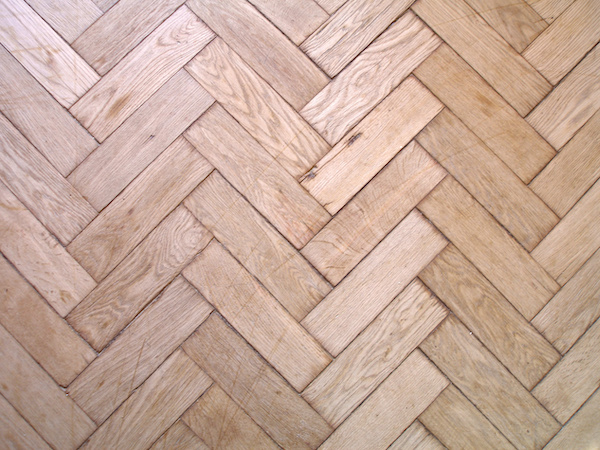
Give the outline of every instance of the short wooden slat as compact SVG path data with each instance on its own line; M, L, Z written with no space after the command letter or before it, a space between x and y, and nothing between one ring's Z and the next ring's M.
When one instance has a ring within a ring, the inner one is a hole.
M546 22L550 24L562 14L575 0L526 0L528 4L530 4Z
M23 449L32 449L51 450L49 446L10 404L4 397L0 395L0 440L6 448Z
M69 43L71 43L99 18L104 14L92 0L27 0L28 4L58 33Z
M434 437L417 419L413 424L404 431L393 444L388 447L388 450L444 450L445 448L436 437Z
M332 14L348 0L316 0L316 1L327 13Z
M152 450L209 450L209 447L192 431L180 419L167 430L150 448Z

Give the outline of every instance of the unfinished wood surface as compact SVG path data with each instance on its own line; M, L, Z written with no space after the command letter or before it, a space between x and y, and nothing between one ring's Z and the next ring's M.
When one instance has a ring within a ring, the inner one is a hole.
M550 24L564 12L575 0L526 0L532 7L546 22Z
M316 0L316 1L328 14L332 14L345 3L348 1L346 0Z
M388 447L388 450L442 450L446 448L417 420L413 424L404 431L393 444Z
M167 430L150 448L153 450L207 450L210 448L199 438L197 434L190 430L180 419Z
M32 448L46 450L52 449L48 445L2 395L0 395L0 440L6 448L25 449Z

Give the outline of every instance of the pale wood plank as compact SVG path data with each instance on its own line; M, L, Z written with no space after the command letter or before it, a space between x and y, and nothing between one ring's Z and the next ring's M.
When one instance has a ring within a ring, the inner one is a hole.
M24 0L5 0L0 5L0 42L33 76L63 106L68 108L90 89L100 78L97 74Z
M551 89L550 84L523 58L507 43L463 0L420 0L413 5L413 10L463 58L515 108L517 112L523 116L530 112Z
M448 380L444 376L420 351L416 350L369 396L343 424L339 426L320 448L324 450L329 449L354 448L385 448L393 443L399 434L403 432L444 389L448 384Z
M412 4L415 0L385 0L377 2L372 2L368 0L350 0L331 16L328 21L301 44L301 49L327 73L330 77L334 77Z
M496 358L505 365L518 380L528 389L532 389L560 358L560 354L528 322L454 246L450 245L430 264L419 275L420 279L438 296L477 337Z
M560 287L544 270L468 193L458 182L448 175L420 204L419 208L450 241L477 267L526 319L531 320Z
M557 84L583 57L600 39L600 8L595 0L576 0L523 52L523 56L543 75L553 84Z
M555 151L497 92L458 55L447 44L442 44L428 59L415 70L415 75L499 157L526 184L555 156Z
M211 449L241 448L256 449L270 449L275 450L279 448L261 428L217 385L213 384L209 390L201 396L199 400L185 413L182 419L207 445Z
M286 100L297 110L301 109L308 101L328 83L328 77L272 24L245 0L188 0L187 5L262 77Z
M558 149L568 142L575 134L600 108L600 45L597 45L556 88L526 119L551 145ZM598 20L598 27L600 30L600 14Z
M329 146L272 87L261 78L221 39L217 37L185 67L194 77L269 153L277 161L293 176L297 178L304 174L307 170L330 150Z
M546 22L550 24L564 12L575 0L526 0L538 13Z
M68 388L68 393L92 419L98 423L104 422L117 407L162 364L165 359L205 320L213 309L182 277L178 277L165 289L161 296L137 317L128 327Z
M73 259L53 236L35 218L23 204L0 182L0 221L2 233L0 235L0 250L4 255L50 304L58 314L64 317L97 285L89 274Z
M103 14L102 10L91 0L27 0L27 3L59 34L70 44L78 37Z
M440 45L441 41L427 26L411 12L407 12L369 46L330 83L302 109L301 114L331 145L335 144L373 108L393 90L408 75Z
M209 450L209 447L192 431L180 420L177 420L161 437L161 438L152 445L151 450Z
M328 14L332 14L348 0L316 0L316 1Z
M212 235L181 205L174 211L126 258L69 314L67 321L99 352L178 274L209 241Z
M99 211L107 205L213 103L214 99L182 69L166 83L113 134L67 177L71 183Z
M213 241L182 273L246 340L298 391L302 391L331 361L330 357L314 338L303 329L288 313L217 241Z
M0 326L0 386L0 392L48 444L55 448L76 449L96 428L94 424L85 414L61 389L4 328Z
M412 141L378 174L300 251L332 284L336 285L433 189L445 177L445 172L420 145Z
M540 448L560 429L560 425L537 401L493 356L454 316L449 316L426 341L421 344L421 349L452 382L515 446L525 448Z
M106 422L92 435L83 448L88 449L125 448L130 449L146 449L165 432L212 383L211 379L179 348L160 366L128 400L124 402Z
M446 240L416 211L410 214L383 239L379 245L314 309L307 315L302 324L333 356L337 356L410 282L446 245Z
M38 219L50 231L64 244L69 243L97 214L93 208L25 138L4 116L0 113L0 179Z
M235 188L260 212L297 248L302 248L330 219L329 214L313 197L309 195L291 175L270 155L219 105L215 104L183 134Z
M96 5L103 11L105 12L111 8L118 0L93 0Z
M36 432L3 397L0 394L0 441L5 448L10 449L37 449L50 450L51 448Z
M252 348L217 316L213 313L193 336L183 344L184 350L241 408L283 448L316 448L333 430L277 373L260 358Z
M417 419L413 424L404 431L393 444L389 446L387 450L444 450L445 448Z
M499 158L452 113L445 108L417 137L417 141L494 216L506 229L530 252L552 228L558 223L559 219L549 207L524 184Z
M337 212L375 175L431 120L440 112L443 106L426 88L413 77L409 77L342 139L302 180L302 184L332 215Z
M435 328L447 315L446 310L428 290L418 281L414 281L402 293L398 295L382 313L305 389L302 395L332 426L338 427L364 399L368 397L377 387Z
M250 273L256 277L296 320L302 320L322 299L332 289L294 248L291 244L278 233L216 170L186 199L184 204L196 217L231 253Z
M103 279L205 178L214 168L181 136L149 165L147 169L143 172L72 241L66 249L97 281Z
M214 38L214 33L196 16L186 6L182 6L158 27L78 101L69 110L100 142L104 140L197 53Z

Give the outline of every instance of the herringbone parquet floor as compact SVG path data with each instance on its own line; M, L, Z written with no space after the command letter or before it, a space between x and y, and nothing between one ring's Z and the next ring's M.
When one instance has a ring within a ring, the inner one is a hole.
M600 1L585 0L0 0L0 448L190 449L194 448L451 449L600 449Z

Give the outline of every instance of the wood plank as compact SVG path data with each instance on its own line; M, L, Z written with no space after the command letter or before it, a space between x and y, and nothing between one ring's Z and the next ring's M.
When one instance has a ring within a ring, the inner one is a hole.
M151 450L210 450L203 441L180 420L177 420L161 437L161 438L152 445Z
M160 366L128 400L123 403L107 421L103 423L87 442L84 448L89 449L124 448L133 449L146 449L164 433L194 402L212 384L212 380L179 348Z
M315 308L307 315L302 324L333 356L337 356L410 282L446 245L446 240L416 211L410 214L383 239L379 245Z
M421 344L421 349L452 382L511 442L515 446L525 448L540 448L560 429L560 425L537 401L468 330L453 316L449 316L426 341ZM484 382L486 388L481 388Z
M92 419L98 423L104 422L117 407L162 364L165 360L208 316L213 309L182 277L178 277L165 289L161 296L137 317L128 327L68 388L68 393Z
M550 84L523 58L511 47L463 0L420 0L413 5L413 10L490 84L501 95L523 116L530 112L551 89Z
M447 315L446 310L430 292L418 280L413 282L400 294L389 305L332 363L305 389L302 395L332 426L338 427L377 387L435 328Z
M67 247L70 254L98 281L104 278L212 171L212 166L181 136L159 156L111 203Z
M547 205L537 196L475 135L453 114L445 108L417 137L418 142L458 181L494 216L506 229L530 252L552 228L558 223L559 219Z
M567 143L575 134L600 108L600 45L597 45L556 88L526 119L551 145L558 149Z
M420 278L477 337L496 358L528 389L532 389L553 366L560 359L560 355L529 323L454 246L450 245L430 264L419 274Z
M416 350L368 397L344 423L339 426L320 448L324 450L329 449L352 448L387 448L422 412L440 393L448 385L448 381L444 376L420 351Z
M393 24L367 48L301 110L301 115L333 146L374 107L385 97L440 45L441 41L422 21L409 11Z
M107 205L213 103L214 99L182 69L167 82L94 152L67 177L71 183L99 211Z
M333 78L395 20L410 7L414 0L385 0L377 2L371 2L367 0L350 0L337 11L314 33L299 47L329 75Z
M316 0L316 1L328 14L332 14L344 4L347 0Z
M276 160L294 177L298 178L330 150L329 146L275 90L252 70L222 39L216 38L185 67L194 77L264 148Z
M600 316L600 249L596 252L553 298L539 314L533 319L532 323L562 354L566 353L585 332Z
M449 385L441 394L418 418L447 448L475 448L483 450L513 449L515 448L488 420L454 385Z
M207 444L208 448L216 449L223 448L255 448L276 450L280 448L218 385L213 384L209 390L185 413L182 419L190 428L194 432Z
M210 240L213 236L181 205L174 211L132 252L69 314L67 321L99 352L177 275Z
M600 214L600 181L597 181L594 185L569 212L562 220L540 243L531 254L560 285L564 285L592 255L600 246L599 220Z
M338 283L444 178L445 172L418 143L412 141L397 155L301 250L302 255L334 285Z
M456 180L448 176L420 203L419 208L450 241L462 252L526 319L531 320L560 287L529 254L480 206Z
M27 0L27 3L59 34L69 43L71 43L99 18L104 14L92 0Z
M367 183L431 120L440 112L443 106L426 88L413 77L409 77L355 127L304 177L302 184L331 214L335 214Z
M550 24L564 12L575 0L526 0L538 13L546 22Z
M322 299L331 289L314 268L295 250L293 246L274 229L218 172L214 171L185 201L185 205L196 217L204 225L252 275L256 277L297 321L302 320Z
M94 431L95 425L75 403L61 389L4 328L0 325L0 359L2 363L0 367L0 394L11 404L48 444L54 448L75 449Z
M93 0L96 5L103 11L105 12L111 8L118 0Z
M277 373L260 358L252 348L217 316L213 313L193 336L183 344L184 350L241 408L283 448L316 448L333 430Z
M46 158L63 176L68 175L97 145L93 137L63 108L52 97L33 77L4 47L0 46L0 66L4 69L0 78L0 110Z
M0 394L0 440L6 448L23 449L39 449L48 450L52 449L48 445L11 405Z
M600 321L596 321L588 330L573 346L560 361L535 388L531 393L564 425L571 417L600 386L600 355L598 351L600 344Z
M415 75L509 167L526 184L553 158L556 152L498 93L458 55L447 44L442 44L428 59L415 70Z
M0 5L0 42L62 106L68 108L74 103L100 79L97 73L74 51L68 45L24 0L5 0Z
M93 361L96 355L89 345L75 333L45 301L0 254L0 278L3 284L0 294L0 322L11 334L54 379L60 386L66 386Z
M245 0L188 0L187 5L263 78L286 100L297 110L301 109L307 102L327 84L329 80L325 74L272 24Z
M330 220L330 216L324 208L300 186L298 182L270 155L219 105L215 104L183 134L218 171L260 212L297 248L301 248Z
M120 1L86 29L73 43L73 47L99 74L104 75L144 39L179 7L183 4L185 0L157 0L151 1L126 0ZM144 13L140 15L140 8L143 8Z
M220 313L296 390L301 391L330 363L331 358L311 335L306 332L289 314L217 241L213 241L182 273Z
M596 0L576 0L523 52L523 56L543 75L554 85L558 83L585 55L600 39L600 12Z
M0 250L4 255L35 288L58 314L64 317L97 285L89 274L74 260L60 244L13 194L0 181L0 221L2 233L0 235Z
M91 206L25 138L4 116L0 114L0 179L38 219L51 232L64 244L68 243L98 214Z
M393 444L388 447L388 450L443 450L446 448L416 419L414 423L403 432Z
M185 6L182 6L158 27L78 101L69 110L99 141L103 141L213 38L215 34Z

